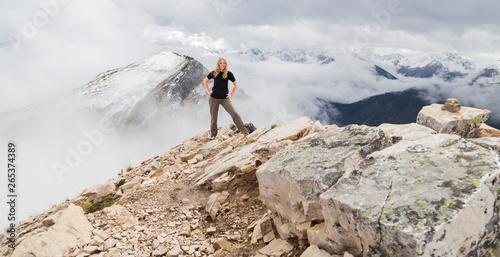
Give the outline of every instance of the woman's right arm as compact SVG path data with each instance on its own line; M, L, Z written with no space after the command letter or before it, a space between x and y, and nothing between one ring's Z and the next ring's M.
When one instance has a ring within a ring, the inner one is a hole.
M209 80L206 76L203 82L207 91L209 95L212 93L209 88L208 84L207 84Z

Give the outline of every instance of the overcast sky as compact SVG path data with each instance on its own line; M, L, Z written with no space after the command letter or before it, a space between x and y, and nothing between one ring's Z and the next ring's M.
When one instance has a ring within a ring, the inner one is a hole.
M215 66L216 56L205 54L215 50L246 51L254 47L264 50L297 49L320 52L335 53L344 49L398 48L427 52L453 51L478 63L499 64L500 56L500 0L471 1L458 0L428 1L391 0L375 1L320 0L304 1L183 0L177 1L143 0L1 0L0 8L0 114L48 99L83 85L102 72L130 64L160 51L172 51L191 56L200 61L210 70ZM284 119L277 122L287 121L303 111L305 102L297 104L296 98L303 98L304 91L336 101L356 101L374 94L403 89L414 85L413 80L374 82L374 74L356 74L355 71L365 69L367 64L335 62L327 66L314 65L309 68L297 63L252 63L240 60L228 60L242 88L252 99L260 99L260 107ZM22 195L41 196L36 201L48 204L60 201L86 185L67 183L63 185L53 182L51 170L45 170L42 164L56 151L65 153L66 146L74 146L82 137L79 126L73 136L60 126L56 129L44 123L43 129L51 134L34 133L21 142L22 177L25 188ZM134 163L119 163L127 156L118 152L124 139L108 135L106 144L95 150L94 156L101 159L87 159L81 170L96 172L94 179L108 179L100 172L105 169L112 177L120 167ZM235 103L244 118L258 123L254 106ZM441 90L448 92L455 90L458 96L471 95L469 86L458 87L451 85ZM23 218L32 213L34 204L23 198L21 209ZM184 138L193 135L192 124L180 123L173 128L185 132ZM136 137L139 144L165 135L165 130L154 135L148 134ZM479 96L475 101L484 103L486 98L500 110L499 102L488 94L474 94ZM57 114L42 119L66 124L68 120L56 121ZM0 135L2 142L13 139L13 135ZM166 145L155 144L155 148L167 151ZM196 130L208 129L208 120ZM136 149L150 149L146 143ZM70 190L61 193L62 185ZM5 179L0 187L4 193ZM266 125L261 120L256 126ZM250 85L258 90L249 91ZM302 76L302 71L310 76Z
M60 94L87 82L101 72L126 65L162 50L172 50L195 57L211 68L211 64L203 56L203 52L220 49L247 50L254 47L265 49L300 48L319 51L335 51L343 47L388 47L403 48L421 51L456 51L461 55L474 60L500 60L500 14L500 2L495 0L473 1L418 1L400 0L371 1L323 0L301 1L187 0L179 1L133 0L5 0L0 3L0 113Z

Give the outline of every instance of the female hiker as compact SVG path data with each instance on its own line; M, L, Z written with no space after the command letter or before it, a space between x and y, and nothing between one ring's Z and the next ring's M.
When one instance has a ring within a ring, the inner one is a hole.
M212 137L216 137L218 131L217 122L219 105L222 105L224 108L230 115L237 128L242 135L246 136L248 132L240 116L234 108L230 100L233 96L238 86L235 78L232 72L228 71L227 62L225 58L221 57L217 60L217 64L214 70L209 73L203 82L210 96L209 101L211 120L211 124L210 129ZM230 95L229 93L228 86L229 79L233 83L234 87ZM209 88L208 83L210 79L214 79L214 85L211 91Z

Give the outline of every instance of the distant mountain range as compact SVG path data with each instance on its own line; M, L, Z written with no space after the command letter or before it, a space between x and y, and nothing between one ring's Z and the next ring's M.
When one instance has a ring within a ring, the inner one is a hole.
M308 51L301 49L271 50L261 50L256 47L246 51L231 51L227 50L213 51L212 54L228 54L239 58L257 62L270 61L278 61L311 64L316 64L327 65L341 59L345 59L345 55L349 55L350 61L365 62L372 64L373 69L376 74L390 79L396 79L401 77L420 78L430 78L435 77L440 79L446 83L458 78L465 78L469 77L469 83L473 84L477 82L484 84L500 84L500 67L488 66L490 67L477 67L478 65L454 52L432 52L426 53L405 51L397 49L378 52L361 53L349 52L339 52L335 53Z
M466 58L454 52L434 52L426 53L395 49L387 49L362 52L322 52L306 51L301 49L283 50L269 50L265 51L254 48L247 51L225 52L235 57L253 62L290 62L308 65L332 65L332 69L343 65L347 66L354 63L358 63L362 70L351 70L353 76L367 76L374 75L373 82L378 81L379 85L384 83L384 79L401 84L401 88L408 88L409 83L414 86L410 89L396 92L389 92L377 95L352 103L343 103L326 100L323 95L316 95L316 101L320 111L313 115L305 113L311 117L321 118L325 121L342 125L356 123L376 126L383 122L398 123L415 122L417 112L425 105L429 104L424 100L423 95L431 95L434 100L438 99L443 102L446 100L446 93L437 95L433 92L415 87L414 85L421 85L424 89L428 85L433 85L438 88L443 85L458 85L463 86L464 90L474 92L479 89L489 88L493 92L498 89L500 82L500 67L494 66L483 67ZM500 121L492 116L488 123L499 128ZM337 81L343 84L356 83L349 81ZM462 97L477 97L472 95L462 94ZM461 101L470 103L469 99L462 98ZM495 106L486 106L491 109ZM492 112L500 112L493 109Z

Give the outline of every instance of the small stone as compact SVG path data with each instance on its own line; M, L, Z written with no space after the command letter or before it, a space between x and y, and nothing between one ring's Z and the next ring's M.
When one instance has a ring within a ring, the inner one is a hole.
M213 244L213 246L216 251L220 249L230 249L231 243L227 240L224 238L219 238L221 239L217 239Z
M206 149L201 149L197 151L197 154L200 154L204 156L205 157L209 155L210 155L210 151Z
M55 224L55 218L52 216L48 216L50 217L45 218L42 222L43 225L47 227L49 227Z
M215 234L217 230L216 227L209 227L206 232L206 234L210 235Z
M276 238L275 234L273 230L271 230L271 231L267 233L267 234L263 236L263 240L266 244L267 243L271 241Z
M194 158L198 161L202 161L204 159L204 155L200 154L197 154L197 156L196 154Z
M317 246L315 245L311 245L304 251L300 257L331 257L331 255L327 252L321 249Z
M168 251L168 248L164 246L161 246L157 248L153 251L152 256L161 256L165 255Z
M237 241L241 241L241 235L237 234L238 235L230 235L226 236L228 240Z
M142 184L143 188L144 187L156 184L157 182L157 180L155 179L151 179L144 181Z
M269 256L280 256L285 255L289 253L293 250L293 246L286 241L281 239L275 239L270 243L266 246L257 251L259 252L258 253Z
M461 106L458 100L453 98L448 98L450 99L447 99L445 104L441 107L441 110L445 110L451 112L456 112L460 111L461 107Z
M182 162L186 162L191 159L197 154L195 153L191 153L187 154L183 154L179 155L179 159L180 158Z
M170 257L175 257L179 256L182 252L182 250L180 246L178 245L174 245L172 249L169 252L168 250L167 256Z
M195 158L190 159L188 160L188 164L192 165L197 163L199 161Z
M90 254L94 253L98 251L98 246L94 245L88 245L83 248L83 252L86 253Z

